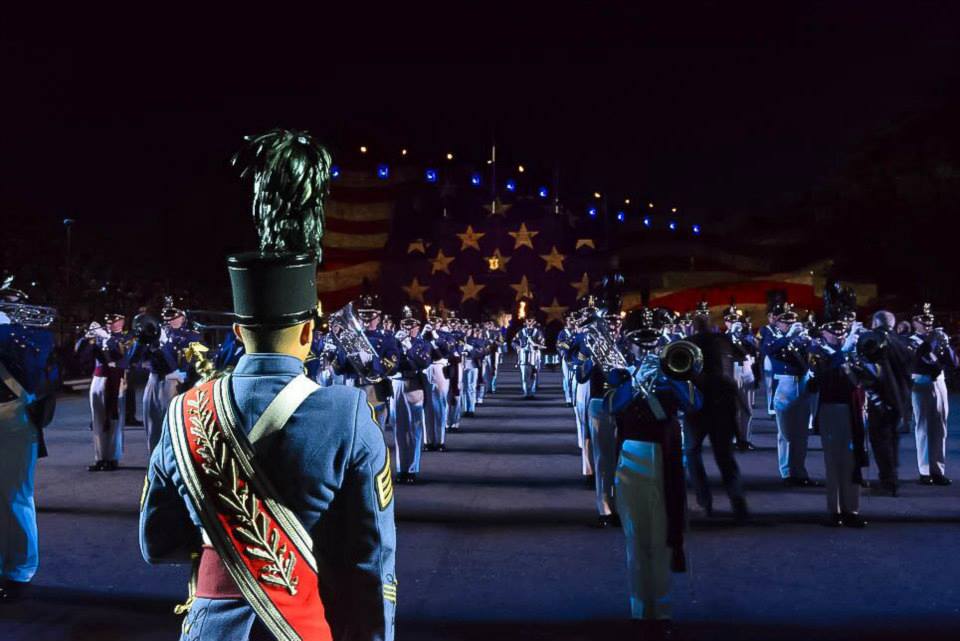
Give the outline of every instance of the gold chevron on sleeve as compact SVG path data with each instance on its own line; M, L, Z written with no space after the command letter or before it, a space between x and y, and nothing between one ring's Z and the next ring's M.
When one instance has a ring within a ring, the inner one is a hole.
M392 501L393 495L393 490L390 460L390 453L388 449L386 453L384 466L380 472L376 475L375 480L376 491L380 510L386 509Z

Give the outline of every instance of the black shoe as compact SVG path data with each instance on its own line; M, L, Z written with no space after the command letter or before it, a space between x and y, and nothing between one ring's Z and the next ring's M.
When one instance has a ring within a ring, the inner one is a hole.
M852 513L847 513L842 515L842 524L847 527L858 529L866 528L868 522L858 514Z
M920 475L918 480L918 484L922 485L931 486L935 483L930 475Z
M711 518L714 516L713 508L712 504L708 504L708 505L701 506L702 511L703 510L706 517Z
M841 514L835 513L829 515L827 519L824 521L824 525L830 527L839 527L843 525L843 518Z
M932 484L938 486L947 486L951 485L952 481L948 477L941 475L931 476Z
M412 485L416 484L416 480L417 474L415 473L408 473L406 476L405 483L408 485Z
M143 422L135 419L124 420L124 425L127 427L141 427L145 424Z
M435 452L438 450L438 446L435 444L426 444L425 446L425 450L429 452Z
M612 513L610 516L610 521L611 525L618 527L622 527L622 521L617 513Z
M749 451L755 451L757 448L749 441L739 441L736 445L737 449L742 452Z
M571 408L573 407L573 403L571 402L566 402L565 405L566 407Z
M101 460L97 460L94 464L88 466L88 471L92 472L96 472L105 470L106 462Z
M598 528L603 529L613 525L612 515L602 515L598 516L597 525Z
M4 584L0 589L0 604L14 602L23 598L30 584L29 582L23 582L8 580Z
M733 509L734 518L737 523L743 523L749 520L749 512L746 501L743 497L740 497L731 501L732 511Z
M117 460L109 460L104 462L103 471L116 471L119 467Z
M475 412L470 411L468 412L464 412L463 416L466 417L471 417L471 418L475 416Z
M595 475L592 474L584 476L584 485L589 489L595 489Z
M445 452L446 450L446 448L444 444L439 444L441 445L436 446L436 451L441 452Z
M885 481L880 481L878 485L872 489L872 494L879 496L885 496L896 497L898 494L898 488L896 483L892 481L887 480Z

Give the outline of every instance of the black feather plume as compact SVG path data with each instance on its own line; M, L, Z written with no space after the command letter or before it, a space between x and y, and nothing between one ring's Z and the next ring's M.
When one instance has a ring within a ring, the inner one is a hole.
M232 159L232 164L240 169L242 178L252 173L254 186L253 214L259 237L261 252L313 252L321 260L321 243L325 222L325 200L329 190L331 155L324 146L317 142L307 133L276 128L259 136L245 136L246 145Z

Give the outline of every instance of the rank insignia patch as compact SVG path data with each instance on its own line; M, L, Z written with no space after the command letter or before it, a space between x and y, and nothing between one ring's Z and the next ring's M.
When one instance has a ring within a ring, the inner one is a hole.
M376 475L375 479L376 491L380 509L383 510L389 505L393 497L393 490L390 460L390 453L387 449L383 469Z
M383 591L384 599L392 603L396 604L397 600L397 582L394 582L383 585Z

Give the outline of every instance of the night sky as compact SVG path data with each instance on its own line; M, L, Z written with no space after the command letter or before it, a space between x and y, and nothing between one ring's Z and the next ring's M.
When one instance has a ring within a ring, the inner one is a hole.
M225 165L241 136L277 125L307 129L341 151L363 145L410 149L428 158L452 149L460 158L483 159L494 136L503 158L546 170L560 168L563 196L576 201L592 190L708 211L750 211L766 216L831 178L862 139L907 117L957 104L960 75L960 11L955 3L833 3L732 11L719 2L691 4L673 15L600 3L579 3L568 13L471 2L472 13L424 9L421 15L370 8L359 14L194 16L158 16L125 23L93 20L20 31L8 24L2 39L7 95L2 104L5 127L2 198L5 210L53 221L70 216L83 243L128 254L133 246L150 259L182 248L178 226L228 201L242 207L247 190ZM247 210L237 211L238 224L247 225ZM122 249L108 237L124 237Z

